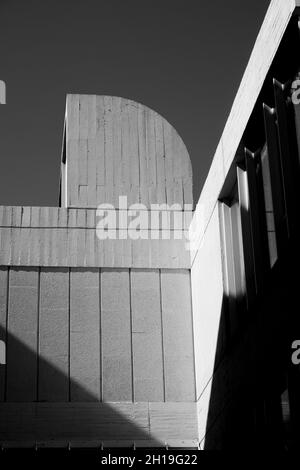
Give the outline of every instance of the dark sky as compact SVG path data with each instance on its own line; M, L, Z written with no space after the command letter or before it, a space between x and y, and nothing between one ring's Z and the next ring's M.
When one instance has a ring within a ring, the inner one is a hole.
M146 0L0 0L0 79L5 81L7 86L7 105L0 105L0 205L57 205L59 180L61 144L66 92L116 95L139 101L160 113L175 127L187 145L193 164L195 198L199 195L256 37L270 0Z

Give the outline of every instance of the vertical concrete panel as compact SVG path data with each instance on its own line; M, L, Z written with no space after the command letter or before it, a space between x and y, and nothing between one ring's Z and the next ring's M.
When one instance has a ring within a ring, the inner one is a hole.
M97 185L97 191L98 189L98 185L101 189L104 185L105 181L105 151L104 128L104 96L96 96L96 125L97 123L96 130L96 157L97 173L96 177ZM96 202L100 203L101 199L97 196Z
M149 201L148 186L148 169L147 152L146 129L146 110L142 105L138 105L138 135L139 143L138 141L139 149L139 159L140 181L140 199L144 204L148 205Z
M101 399L100 390L100 312L99 289L99 270L71 269L70 302L70 357L71 401L97 401Z
M191 273L192 287L193 311L196 377L197 391L197 398L201 395L213 373L222 309L223 297L223 289L222 260L220 238L218 207L216 207L204 237L203 242L195 258Z
M164 359L165 377L165 389L166 401L195 401L195 395L194 362L192 324L191 299L190 282L190 274L188 270L161 270L161 287L163 330Z
M123 195L122 188L123 184L122 177L122 164L123 166L122 157L122 129L121 124L122 120L121 105L122 99L118 97L112 97L113 121L113 127L112 131L113 137L112 143L114 160L113 158L113 171L114 193L114 200L111 202L117 207L119 207L119 195Z
M129 131L129 153L130 157L129 161L130 169L129 173L130 179L130 196L128 202L129 204L134 203L140 202L140 179L139 156L139 143L140 137L138 133L137 106L132 106L132 102L131 105L128 109Z
M130 287L129 282L129 269L104 269L101 273L101 311L102 355L102 375L103 401L132 401L132 366L131 343Z
M6 329L7 307L7 290L8 282L7 284L8 268L6 267L1 267L0 270L0 339L3 343L0 346L1 351L0 362L0 402L4 400L5 392L5 364L2 363L2 360L5 360L6 338Z
M114 204L114 170L113 163L114 165L113 142L113 104L112 97L108 96L104 96L104 104L105 108L104 115L104 128L105 150L105 181L106 185L105 192L105 202L112 204Z
M37 397L37 330L38 308L38 280L39 274L37 268L11 268L10 273L9 300L8 325L7 364L7 401L34 401Z
M166 197L166 193L165 186L166 178L165 155L165 151L163 129L163 119L157 114L155 114L155 126L156 146L155 144L156 152L156 156L157 178L157 201L159 204L167 202Z
M56 269L48 268L42 268L40 275L40 303L39 326L39 338L38 399L41 401L67 401L69 394L69 360L68 356L69 352L69 273L68 269L60 268Z
M66 173L67 177L65 182L66 186L67 201L67 206L72 205L78 205L79 161L79 95L71 95L67 95L66 112L66 157L67 155L66 164ZM71 180L72 184L69 184Z
M160 283L158 270L141 270L133 269L131 272L131 297L132 319L133 361L134 401L164 401L164 396L162 345L161 310L160 299Z

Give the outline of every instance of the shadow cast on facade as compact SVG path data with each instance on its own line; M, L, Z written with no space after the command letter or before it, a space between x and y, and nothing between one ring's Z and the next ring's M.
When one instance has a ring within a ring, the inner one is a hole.
M299 397L300 389L300 366L292 363L292 343L300 337L300 318L296 307L299 288L298 278L295 274L295 267L299 265L300 257L296 239L288 247L282 262L276 261L263 293L248 310L242 308L236 312L237 319L230 318L228 307L231 299L224 295L221 313L209 404L204 446L205 450L231 450L235 449L260 450L292 450L299 447L300 437L298 426L300 415ZM231 326L234 321L235 330L233 335Z
M114 447L133 447L135 442L143 442L159 447L162 443L150 436L149 429L147 403L108 403L100 402L98 397L92 395L80 384L74 381L43 358L39 356L14 336L10 335L7 339L7 364L0 366L0 446L5 447L69 447L109 447L112 442ZM58 399L54 401L39 401L39 389L42 385L40 370L43 370L43 377L47 379L47 383ZM26 372L24 376L13 376L15 363L21 359ZM26 398L29 382L34 388L35 399L29 402ZM83 397L84 401L72 401L72 389ZM0 338L5 338L5 330L0 327ZM59 399L59 395L63 396L67 394L68 400ZM14 357L10 356L10 349L14 350ZM24 386L24 399L21 397Z

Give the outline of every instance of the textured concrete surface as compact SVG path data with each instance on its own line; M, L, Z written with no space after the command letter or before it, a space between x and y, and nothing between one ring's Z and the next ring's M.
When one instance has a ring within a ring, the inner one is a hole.
M68 356L69 352L69 273L67 269L63 269L58 272L53 269L46 269L41 269L40 276L39 303L39 320L38 324L39 346L38 389L38 399L41 401L66 401L69 397L69 389L68 376L69 360Z
M127 235L127 239L119 239L120 230L117 222L116 239L99 240L96 233L96 227L99 220L95 210L52 208L0 206L0 265L20 266L36 266L53 267L57 266L84 267L121 267L128 268L132 267L147 268L190 268L190 255L186 247L186 240L184 230L188 223L189 213L185 214L183 230L176 230L176 217L175 212L169 212L168 216L164 218L161 226L167 234L170 233L169 239L163 239L162 230L152 239L152 235L149 231L146 239L134 240Z
M70 376L71 384L70 397L71 401L81 401L100 400L101 396L100 344L100 278L98 270L92 270L72 269L70 281Z
M0 267L0 340L6 342L6 334L7 308L7 281L8 271L7 267ZM5 392L5 368L0 366L0 401L3 401Z
M171 447L197 447L197 434L196 403L150 403L146 402L136 403L82 403L8 403L0 404L0 414L2 418L0 422L0 442L5 446L19 445L16 437L22 436L22 446L32 447L36 444L44 446L53 446L53 437L55 437L55 446L60 447L72 446L99 447L130 447L134 444L138 447L151 447L167 445Z
M190 274L188 270L168 271L162 270L161 277L162 313L164 356L165 388L166 401L195 401L194 355L193 344L190 280Z
M2 315L1 336L5 339L8 334L8 354L7 381L3 373L1 385L1 401L5 400L5 390L7 390L7 400L60 402L77 401L149 401L154 402L195 401L193 338L191 310L190 271L186 270L105 269L65 268L10 268L1 271ZM8 311L6 300L7 286L9 295Z
M164 376L163 365L161 304L160 293L160 276L158 270L151 270L147 271L139 270L131 270L131 298L132 320L133 371L134 383L134 399L137 401L147 400L156 401L164 401Z
M130 204L141 202L148 206L152 203L192 203L192 173L190 160L186 147L176 131L164 118L145 106L127 99L117 97L89 95L68 95L66 107L66 169L62 163L64 177L62 181L63 207L96 207L101 203L108 203L118 207L118 195L126 195Z
M101 277L101 321L102 343L103 396L103 401L131 401L133 397L132 382L132 351L130 299L129 280L129 270L126 269L122 270L103 270Z
M33 268L29 269L23 268L10 269L9 291L8 320L7 362L10 366L7 369L7 382L6 384L8 401L34 401L37 397L37 340L38 330L37 326L38 312L38 270ZM23 347L30 352L24 354Z

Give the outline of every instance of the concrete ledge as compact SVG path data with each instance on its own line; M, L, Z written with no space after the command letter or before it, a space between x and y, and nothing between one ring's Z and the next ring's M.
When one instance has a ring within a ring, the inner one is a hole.
M22 207L0 206L0 265L9 266L73 267L142 268L176 268L190 269L190 255L188 249L188 234L185 229L189 224L192 212L170 211L160 212L158 230L146 229L141 229L141 239L133 239L134 230L128 230L120 229L117 222L114 229L108 234L116 239L109 238L104 240L99 239L96 232L98 218L95 209L68 209L49 207ZM178 220L182 220L182 230L178 229ZM150 225L151 214L148 215Z
M36 229L0 228L0 265L7 266L73 267L135 268L143 268L190 269L190 254L186 247L186 240L183 235L181 240L161 240L143 239L136 240L128 239L98 240L95 229Z
M188 442L195 447L198 439L197 418L197 403L125 403L2 403L0 403L0 446L33 446L37 442L41 445L62 447L71 442L73 446L88 442L90 446L100 446L102 442L106 446L116 443L120 446L130 447L134 443L145 446L147 442L160 447L165 445L176 446Z

